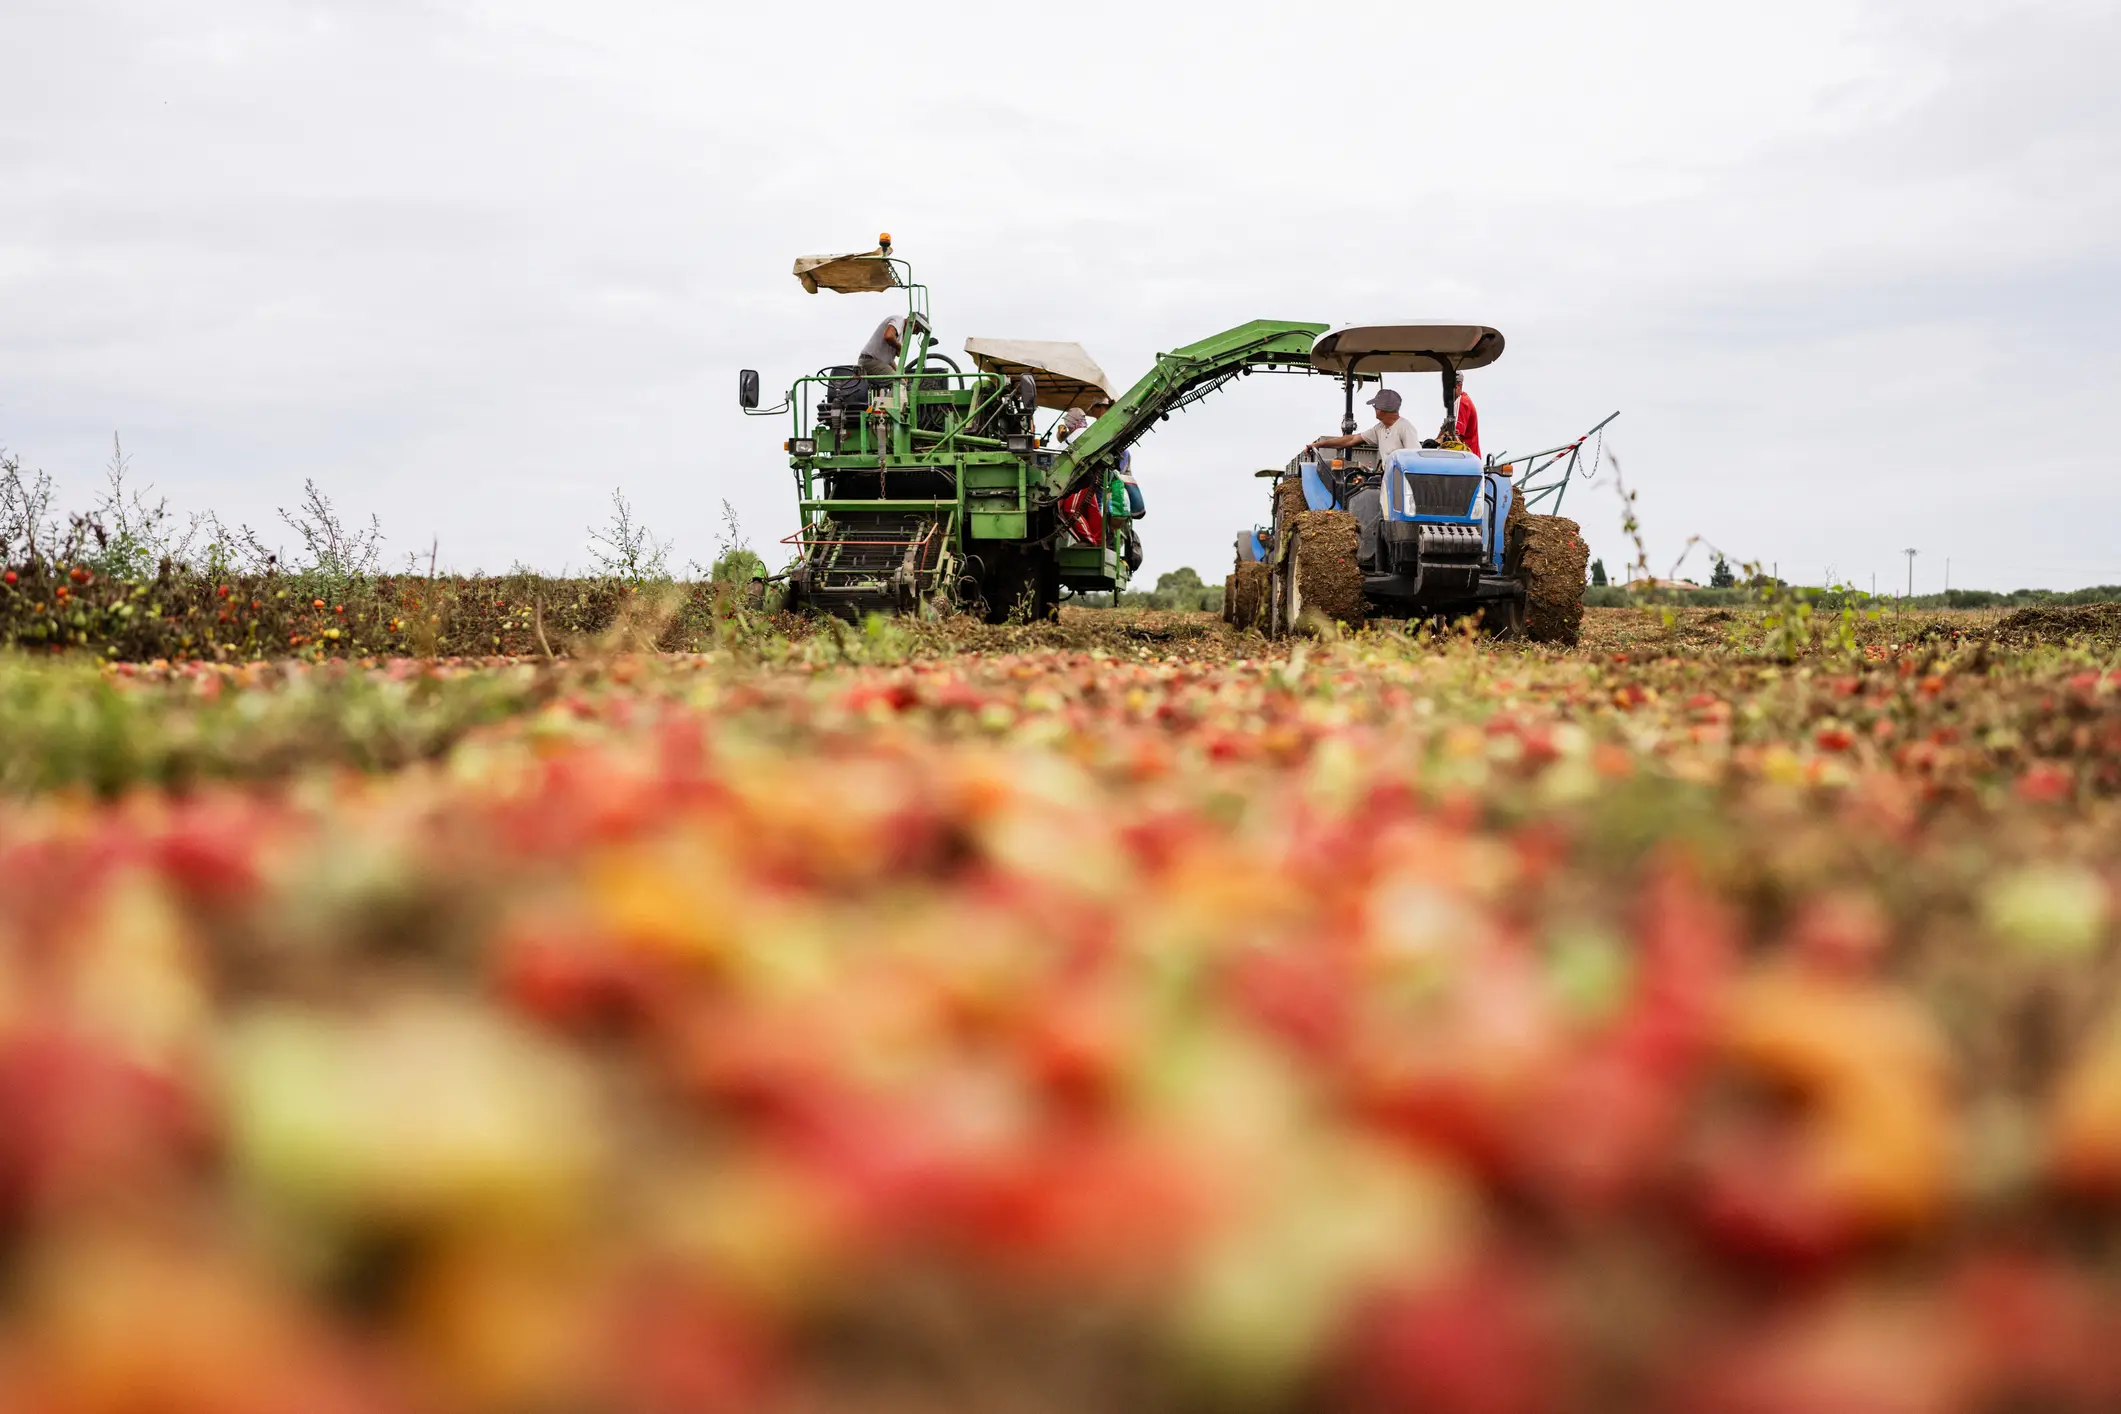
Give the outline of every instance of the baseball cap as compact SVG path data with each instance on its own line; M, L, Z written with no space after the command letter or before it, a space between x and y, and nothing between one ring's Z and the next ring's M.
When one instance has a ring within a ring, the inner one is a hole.
M1377 395L1368 401L1368 405L1373 407L1380 412L1399 412L1401 405L1401 395L1396 391L1382 388Z

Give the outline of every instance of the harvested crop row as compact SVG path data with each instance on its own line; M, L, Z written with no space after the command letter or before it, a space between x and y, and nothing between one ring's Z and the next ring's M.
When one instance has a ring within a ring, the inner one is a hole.
M126 792L107 807L36 793L0 812L0 1221L7 1222L0 1405L45 1410L272 1408L850 1410L1011 1404L1054 1409L1816 1409L1937 1391L1925 1409L1976 1409L2035 1390L2050 1408L2108 1408L2120 1384L2121 1277L2075 1235L2121 1211L2120 674L2048 653L1983 665L1918 653L1833 673L1677 659L1621 664L1363 638L1272 660L1214 662L1053 650L870 667L656 660L370 675L188 668L112 677L93 733L20 669L0 715L10 745L191 743L194 782L245 750L262 787ZM323 767L349 741L434 723L418 764L356 779Z

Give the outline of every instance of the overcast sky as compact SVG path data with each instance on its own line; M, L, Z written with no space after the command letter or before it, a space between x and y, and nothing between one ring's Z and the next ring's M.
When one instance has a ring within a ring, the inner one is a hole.
M1769 3L1195 4L706 6L656 0L5 0L0 29L0 443L86 501L120 431L135 472L175 503L270 529L311 476L349 513L378 513L397 555L431 544L457 568L577 567L617 485L685 557L711 558L724 498L772 561L795 520L780 424L737 413L736 369L759 367L769 387L855 354L887 297L804 294L788 267L799 253L861 249L887 228L924 283L949 347L968 335L1080 340L1122 385L1163 350L1258 316L1342 323L1434 314L1494 324L1509 338L1505 359L1471 378L1489 451L1561 442L1606 415L1661 573L1691 534L1798 578L1900 584L1913 545L1916 586L2050 587L2121 581L2121 83L2121 3L1805 0ZM1226 574L1231 533L1265 512L1257 470L1337 425L1339 396L1325 380L1253 378L1168 423L1138 447L1149 569ZM1629 558L1608 473L1567 499L1609 567ZM1398 378L1427 421L1435 381Z

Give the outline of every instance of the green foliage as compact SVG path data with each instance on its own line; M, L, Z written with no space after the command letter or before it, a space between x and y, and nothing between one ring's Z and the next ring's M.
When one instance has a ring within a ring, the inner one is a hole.
M2099 585L2071 591L2022 589L2006 592L1965 589L1956 589L1933 595L1924 595L1897 601L1912 608L1950 608L1965 609L2079 605L2083 604L2121 602L2121 585Z
M176 529L166 499L147 500L152 486L143 491L126 485L131 462L114 432L112 460L106 466L106 488L84 523L84 562L96 572L121 578L142 579L153 575L162 561L186 557L199 528L196 522L181 535Z
M1715 558L1710 583L1710 588L1725 589L1735 587L1736 577L1724 555L1718 554Z
M1609 583L1608 574L1601 558L1594 560L1591 567L1591 576L1590 583L1593 588L1606 588Z
M303 546L302 557L291 567L299 574L304 574L323 588L336 589L373 576L380 570L383 535L378 518L372 514L366 527L346 525L330 499L311 478L304 481L304 497L294 512L281 507L278 513L283 522L296 533Z
M270 778L339 763L379 771L439 755L474 727L533 709L550 695L549 686L529 667L473 673L423 669L405 673L311 672L296 666L255 666L239 679L204 677L178 691L142 691L87 664L33 664L19 655L0 656L0 798L76 784L107 795L141 784L180 787L201 779Z
M667 568L668 545L658 541L640 521L621 490L615 487L612 493L613 511L611 519L603 528L591 528L589 545L592 560L600 574L636 586L670 580Z
M732 548L718 557L711 568L709 580L719 583L748 583L766 578L769 572L762 558L747 548Z
M1123 591L1118 594L1116 607L1183 612L1221 612L1223 593L1222 585L1204 585L1198 572L1189 566L1160 574L1153 591Z
M1861 642L1857 629L1859 621L1876 621L1881 613L1870 596L1850 586L1838 585L1824 591L1805 588L1787 589L1779 585L1764 592L1763 600L1766 610L1758 652L1766 657L1788 662L1814 652L1834 656L1851 656L1860 652Z
M718 540L718 553L707 578L716 583L748 585L768 578L769 572L763 558L750 548L735 507L725 498L721 504L722 529Z
M1845 606L1881 610L2000 609L2121 602L2121 586L2097 586L2075 591L2020 590L2008 592L1960 589L1912 598L1875 596L1852 586L1803 587L1762 575L1736 582L1729 588L1630 590L1616 585L1594 586L1585 592L1586 607L1616 608L1648 604L1666 604L1697 608L1757 607L1802 594L1816 607L1838 611Z
M305 658L542 656L577 649L617 636L633 648L692 651L724 646L732 616L750 609L726 582L638 587L615 579L386 575L348 582L327 593L313 577L274 573L213 578L179 567L144 582L107 578L81 565L63 573L35 567L0 585L0 649L81 654L114 661L193 660L234 662L287 657Z
M57 554L58 533L53 510L55 495L51 478L41 470L25 471L18 457L0 449L0 564L31 562Z

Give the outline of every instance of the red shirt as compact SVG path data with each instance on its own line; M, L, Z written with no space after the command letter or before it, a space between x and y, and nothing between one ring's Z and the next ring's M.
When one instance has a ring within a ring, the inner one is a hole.
M1459 438L1474 455L1481 455L1477 409L1468 395L1462 391L1458 398L1456 413L1456 430Z

